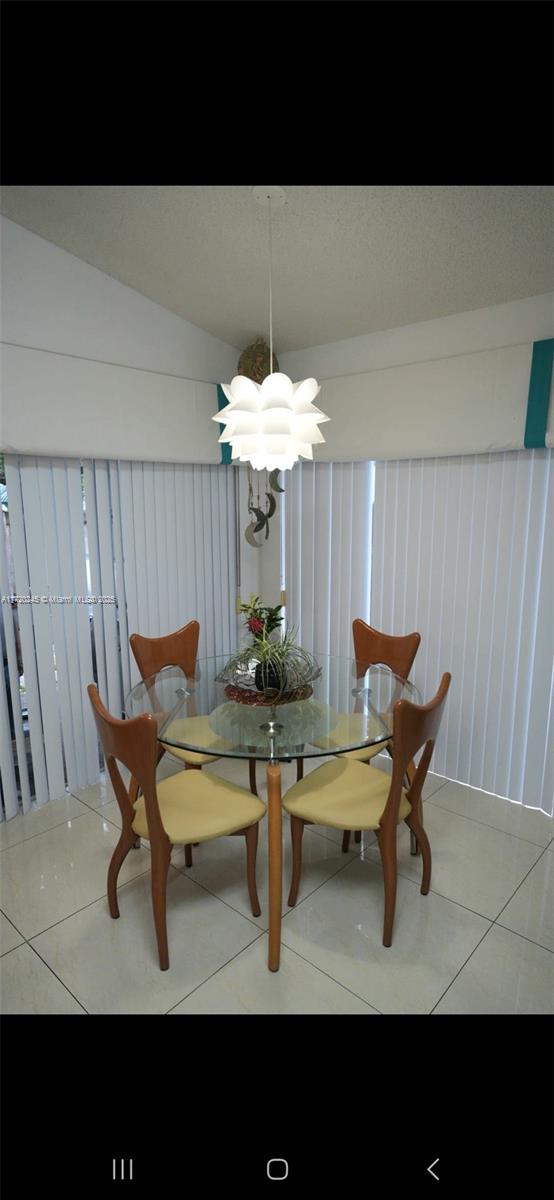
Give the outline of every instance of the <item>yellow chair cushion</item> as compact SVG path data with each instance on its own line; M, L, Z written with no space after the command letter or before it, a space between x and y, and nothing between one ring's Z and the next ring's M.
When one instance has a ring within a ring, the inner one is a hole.
M196 716L175 719L165 733L169 736L178 740L187 741L208 747L225 749L226 743L209 727L209 720L207 716ZM216 761L218 755L184 749L162 742L167 752L178 759L195 766L201 766Z
M249 791L213 775L195 771L177 773L157 784L157 796L162 823L171 843L186 844L205 841L241 830L258 822L265 814L265 805ZM140 796L135 805L135 815L132 826L135 833L143 838L149 838L144 797Z
M388 744L388 740L364 746L354 750L347 751L343 749L353 743L366 741L370 738L379 736L381 732L381 726L373 716L360 713L343 714L339 715L337 723L327 736L314 739L312 744L324 750L331 750L344 753L348 757L358 761L366 762L385 749Z
M348 760L344 754L313 771L289 790L284 798L284 807L290 814L311 822L344 830L376 829L379 825L389 794L391 777L375 769L369 770L364 763ZM398 821L403 820L411 811L411 806L403 790L400 799Z

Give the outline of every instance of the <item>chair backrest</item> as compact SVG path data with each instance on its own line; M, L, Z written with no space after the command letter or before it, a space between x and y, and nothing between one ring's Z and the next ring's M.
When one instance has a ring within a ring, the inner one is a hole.
M451 673L444 672L436 696L425 705L417 705L406 699L397 700L393 710L393 766L390 790L381 825L396 824L402 788L408 767L422 746L423 751L407 795L412 807L419 801L435 745L451 680Z
M160 816L156 790L156 769L158 753L157 732L157 723L153 714L143 714L127 720L122 720L111 715L102 703L96 685L91 683L87 689L110 777L122 816L124 829L128 830L134 816L134 809L130 797L116 763L123 763L137 782L144 797L150 841L165 840L166 836Z
M200 625L197 620L193 620L172 634L157 638L148 638L135 633L130 636L129 642L143 680L169 666L179 666L188 678L194 676L198 646Z
M358 675L362 676L370 665L381 664L385 665L402 678L407 680L421 640L419 632L401 636L388 635L377 630L358 618L353 621L352 627L354 646Z

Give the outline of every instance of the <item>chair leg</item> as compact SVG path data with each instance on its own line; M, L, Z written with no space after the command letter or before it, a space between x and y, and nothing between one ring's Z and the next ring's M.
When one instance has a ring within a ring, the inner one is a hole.
M254 795L258 796L256 780L256 759L250 757L249 762L249 778L250 790Z
M304 776L304 762L303 758L297 758L297 782L302 780Z
M385 900L384 907L383 945L387 947L391 946L395 911L397 883L397 855L396 830L389 831L381 829L378 833L378 843L383 867Z
M292 859L292 874L291 885L288 900L288 905L292 908L296 903L300 882L302 862L302 842L304 826L304 821L300 818L291 815Z
M361 830L356 830L354 836L355 843L360 844L361 842Z
M169 967L166 915L166 900L167 878L170 863L171 843L167 843L156 850L152 847L151 885L154 921L158 948L160 969L166 971Z
M192 848L191 844L187 844L184 848L185 854L185 864L188 869L193 865L192 852Z
M129 799L132 806L134 807L139 795L140 787L137 780L132 776L129 785ZM136 849L140 849L141 845L141 840L139 836L134 840L132 848Z
M117 881L120 869L131 848L133 847L136 839L136 835L132 829L127 831L123 831L113 853L108 871L107 888L108 901L110 914L112 918L117 919L120 915L117 898Z
M420 856L422 852L420 844L416 835L415 828L411 828L410 823L406 821L410 829L410 852L412 856ZM417 825L423 827L423 819L422 800L420 796L417 806ZM406 773L409 781L409 767Z
M414 809L406 821L410 830L411 835L415 835L422 856L423 864L421 889L421 894L427 895L430 888L432 860L430 844L418 811Z
M257 822L245 831L246 852L247 860L247 878L249 897L253 916L257 917L261 915L261 909L257 892L256 877L256 863L259 828L259 823Z
M423 827L423 801L420 795L418 806L418 817L420 826ZM422 852L421 846L416 836L416 854L421 856Z
M341 849L343 853L347 853L349 849L351 832L350 830L345 830L343 833L342 845Z

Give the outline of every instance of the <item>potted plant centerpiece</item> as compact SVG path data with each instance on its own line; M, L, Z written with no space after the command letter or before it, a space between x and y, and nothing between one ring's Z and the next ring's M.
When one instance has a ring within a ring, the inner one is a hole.
M233 655L218 678L228 685L225 690L228 697L243 703L258 704L284 703L305 698L312 694L311 682L319 676L320 669L312 656L296 643L295 629L279 629L283 621L282 606L269 607L263 604L258 596L252 595L248 603L240 605L240 611L246 615L246 626L253 639Z
M248 603L240 605L239 611L246 616L246 627L252 635L254 643L273 633L284 620L281 614L282 604L272 607L263 605L259 597L252 594L249 599Z

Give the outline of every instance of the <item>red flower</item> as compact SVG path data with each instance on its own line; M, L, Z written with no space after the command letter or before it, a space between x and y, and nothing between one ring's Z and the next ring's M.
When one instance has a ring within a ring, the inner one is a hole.
M258 633L262 632L264 627L263 622L260 618L252 617L247 621L247 626L252 633Z

